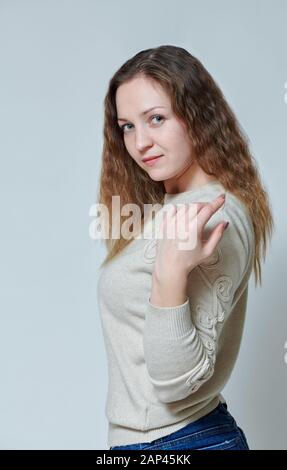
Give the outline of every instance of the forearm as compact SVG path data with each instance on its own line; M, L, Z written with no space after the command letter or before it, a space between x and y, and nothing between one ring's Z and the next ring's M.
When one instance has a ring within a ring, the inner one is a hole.
M173 273L172 275L160 275L154 271L152 277L152 285L150 298L150 302L154 305L160 307L172 307L180 305L184 303L187 299L187 276L182 274Z
M189 290L186 279L174 272L172 278L164 279L159 279L153 274L152 290L150 301L147 305L143 338L143 343L146 365L150 380L162 402L167 403L185 398L198 389L201 383L205 381L213 371L213 363L193 322L189 298L186 294Z

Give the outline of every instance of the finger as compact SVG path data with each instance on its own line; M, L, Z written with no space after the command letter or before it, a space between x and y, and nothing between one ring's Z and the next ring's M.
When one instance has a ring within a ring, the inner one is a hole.
M169 230L173 230L172 229L174 222L174 217L176 214L176 206L172 204L167 207L165 207L162 213L161 226L160 224L161 235L165 237L167 236Z
M190 205L195 206L196 206L196 212L199 213L202 208L209 204L209 202L195 202L197 203L192 203L184 205L186 206L186 209L188 209Z
M184 213L189 210L189 209L191 205L193 209L196 205L196 210L191 212L193 215L195 211L196 215L197 214L201 211L201 209L209 204L209 202L198 202L194 203L186 203L188 204L181 203L174 206L172 207L175 207L175 210L167 210L167 211L169 214L174 216L182 215L186 214Z
M202 202L197 203L184 203L176 204L176 212L172 214L172 218L174 222L176 235L182 239L184 239L189 236L189 234L193 229L197 230L197 215L199 210L203 207L210 203Z
M208 202L199 202L195 203L190 203L184 204L186 203L177 204L176 207L176 211L171 214L175 217L176 223L182 222L184 218L185 228L185 230L187 230L191 221L195 218L202 209L210 203Z
M196 213L195 212L195 208L193 204L182 204L177 207L177 210L175 216L175 230L176 236L181 238L183 237L187 237L189 232L191 220L195 217Z
M222 207L225 201L225 197L221 197L225 195L220 195L212 201L210 202L201 209L198 215L198 226L200 231L202 230L204 226L214 213Z
M213 252L218 244L222 238L225 230L225 222L221 222L213 229L207 241L203 241L203 252L205 256L205 257L209 257Z
M189 224L195 216L199 214L202 209L209 206L211 202L197 202L195 203L182 203L174 205L172 203L171 207L167 208L165 212L167 215L167 224L175 222L176 226L176 230L178 230L178 225L184 217L185 222L185 226L184 230L188 232ZM188 220L186 216L187 211L188 213Z
M197 205L197 212L198 214L201 210L203 208L210 203L208 202L198 202L196 203Z

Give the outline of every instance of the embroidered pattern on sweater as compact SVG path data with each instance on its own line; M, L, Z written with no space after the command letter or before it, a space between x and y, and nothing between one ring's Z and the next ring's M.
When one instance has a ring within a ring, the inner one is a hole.
M222 307L221 302L230 302L233 283L231 277L224 275L220 275L210 288L212 289L212 312L207 311L203 305L199 304L195 307L196 314L193 322L202 341L206 354L204 359L193 372L186 382L187 385L191 386L191 391L194 392L206 381L213 375L216 356L216 342L218 334L218 322L223 322L225 317L226 312ZM202 271L198 270L201 272L201 276L209 283Z
M213 253L207 258L202 262L200 263L199 267L201 267L205 269L214 269L216 266L216 268L221 265L223 258L221 249L218 245Z
M156 255L156 251L157 239L152 239L147 242L145 246L143 255L145 262L150 263L154 262Z
M199 266L205 269L213 269L221 264L223 259L222 254L220 247L217 247L212 255L205 259ZM145 261L149 263L152 263L155 259L156 255L156 251L157 239L148 240L145 246L143 256Z

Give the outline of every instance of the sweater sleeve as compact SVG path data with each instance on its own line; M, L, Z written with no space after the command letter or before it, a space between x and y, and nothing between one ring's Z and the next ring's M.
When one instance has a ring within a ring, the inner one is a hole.
M222 220L229 221L229 225L213 254L201 264L196 267L189 275L186 301L180 305L172 307L160 307L152 304L148 295L144 328L143 345L147 371L150 380L153 385L160 400L166 403L183 399L193 393L213 375L217 352L220 333L236 302L247 283L252 264L253 232L251 219L245 210L236 203L228 198L223 209L214 214L205 226L205 238L209 236L210 231Z

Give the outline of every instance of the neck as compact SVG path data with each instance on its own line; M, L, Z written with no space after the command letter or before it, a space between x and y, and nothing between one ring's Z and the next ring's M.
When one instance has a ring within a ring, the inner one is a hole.
M178 193L196 189L208 183L213 181L217 181L217 178L204 172L195 160L186 168L179 174L172 178L164 181L166 193Z

